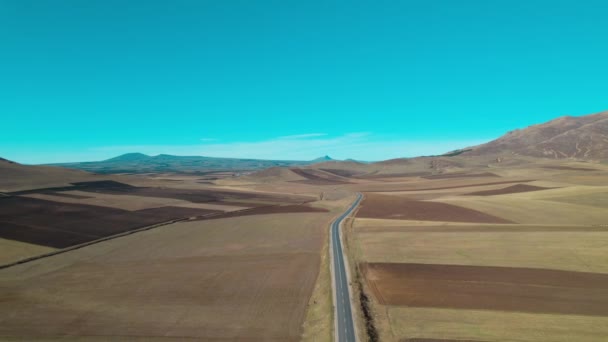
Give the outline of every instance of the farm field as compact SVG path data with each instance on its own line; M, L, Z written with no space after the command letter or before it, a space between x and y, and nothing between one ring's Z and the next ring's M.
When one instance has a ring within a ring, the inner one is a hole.
M246 340L297 341L304 335L311 341L331 339L333 329L328 259L328 223L352 201L351 193L295 183L283 186L270 185L261 189L254 186L227 186L197 183L198 175L188 176L180 175L169 181L146 175L128 177L116 176L84 182L70 182L71 170L60 184L41 188L27 187L27 180L9 183L18 190L3 193L0 199L0 289L0 340L55 340L59 339L90 340L183 340L238 341ZM10 164L29 171L30 167Z
M49 247L32 244L18 241L5 239L0 238L0 264L6 264L18 260L23 259L34 256L49 253L54 251L57 249Z
M608 1L380 1L103 1L0 1L0 341L125 342L608 342L608 115L606 89L608 74Z
M3 299L0 305L0 336L26 338L81 337L152 338L185 338L211 340L254 340L299 341L310 297L319 273L321 254L327 235L327 225L335 213L323 210L309 213L276 213L177 223L108 241L1 270L0 286L3 290ZM337 210L343 204L339 202L324 204Z
M472 177L457 176L425 177L404 181L401 177L394 191L384 191L389 185L364 184L362 190L371 189L348 229L350 256L357 262L354 270L360 277L362 290L369 299L375 328L381 341L603 341L608 334L608 256L605 251L608 244L608 205L604 198L607 191L605 185L599 185L608 175L595 169L572 166L551 165L543 167L497 169L493 172L498 178L471 171ZM365 334L364 319L360 316L360 331ZM455 181L452 186L444 182Z
M95 182L74 183L68 186L53 188L33 189L11 192L0 198L0 243L6 251L2 257L4 264L50 251L43 248L35 248L29 245L54 248L65 248L105 238L154 225L169 223L178 220L188 220L219 216L223 217L226 213L254 209L254 213L322 211L301 204L311 201L311 197L286 194L270 194L257 192L214 190L201 187L194 189L182 189L162 187L140 187L114 181L93 181ZM16 242L26 243L22 247L17 246Z
M608 255L608 205L604 198L608 188L602 181L608 173L602 166L584 167L574 163L519 164L480 168L457 162L458 168L437 172L423 168L423 160L386 162L381 170L372 170L370 165L330 162L307 168L274 168L237 177L226 177L200 182L201 175L158 175L118 176L33 189L16 184L18 190L4 192L0 200L0 258L5 266L35 256L45 256L1 269L0 339L54 340L62 338L102 340L208 340L331 341L334 334L331 279L328 256L328 224L351 203L357 191L366 197L345 227L345 242L356 292L353 301L360 336L366 336L369 322L362 310L366 307L380 341L538 341L540 335L532 329L542 326L543 341L601 341L608 318Z

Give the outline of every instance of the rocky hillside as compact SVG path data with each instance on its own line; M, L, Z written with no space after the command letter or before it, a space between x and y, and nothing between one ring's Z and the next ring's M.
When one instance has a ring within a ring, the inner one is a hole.
M559 159L568 158L598 160L608 160L608 111L596 114L577 117L567 116L561 117L546 123L531 126L524 129L514 130L499 138L488 143L466 149L461 155L480 155L511 154Z

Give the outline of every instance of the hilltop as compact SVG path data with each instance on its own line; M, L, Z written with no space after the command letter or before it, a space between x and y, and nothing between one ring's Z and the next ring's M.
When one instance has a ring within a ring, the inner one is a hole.
M571 158L576 159L603 160L608 159L608 111L579 117L567 116L561 117L542 124L530 126L524 129L519 129L512 131L497 139L484 144L472 147L462 152L462 156L479 156L495 154L506 154L559 159Z
M85 181L93 179L93 175L83 171L50 166L39 166L23 165L0 157L0 192L13 191L32 188L69 185L68 184L75 181Z

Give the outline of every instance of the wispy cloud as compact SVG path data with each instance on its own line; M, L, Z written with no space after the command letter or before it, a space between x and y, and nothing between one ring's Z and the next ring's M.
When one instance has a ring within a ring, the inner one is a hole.
M277 137L276 139L290 140L293 139L304 139L316 137L326 136L328 134L324 133L306 133L308 134L304 134L290 135Z

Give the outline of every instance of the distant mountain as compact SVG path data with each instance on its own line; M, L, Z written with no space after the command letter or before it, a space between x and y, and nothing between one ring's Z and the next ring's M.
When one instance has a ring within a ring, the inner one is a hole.
M608 111L596 114L577 117L567 116L561 117L548 122L509 132L503 136L490 142L463 150L451 152L453 154L459 154L466 156L505 154L505 153L535 157L541 157L559 159L570 158L577 159L608 160Z
M317 158L311 161L310 163L319 163L328 161L332 161L335 160L326 155L325 156Z
M53 164L52 165L104 174L129 173L148 173L171 172L197 174L212 171L255 171L275 167L289 167L315 165L315 168L325 168L333 170L340 170L352 167L370 172L398 172L397 168L406 168L410 171L423 172L462 168L464 164L455 160L471 156L486 156L499 157L509 155L563 159L568 158L594 160L608 160L608 111L597 114L577 117L566 116L544 123L512 131L497 139L480 145L449 152L443 155L412 158L401 158L372 163L367 163L353 160L337 161L327 155L310 161L282 160L268 160L233 158L222 158L198 156L178 156L163 154L152 156L141 153L129 153L103 161ZM374 171L372 165L383 169Z
M224 158L197 156L178 156L163 154L155 156L151 156L141 153L128 153L102 161L92 162L66 163L53 164L51 165L75 169L83 170L95 173L105 174L128 173L157 173L162 172L195 173L202 173L210 171L227 170L239 170L248 171L259 170L274 167L281 167L302 166L334 160L327 156L322 157L309 161L262 160L256 159Z
M4 159L5 158L0 158L0 165L5 164L16 164L16 163L10 160Z
M365 161L353 159L351 158L350 158L343 160L346 162L350 162L362 164L368 164L373 162L371 162Z
M152 157L142 153L127 153L104 161L107 162L137 162L145 160L148 160Z

